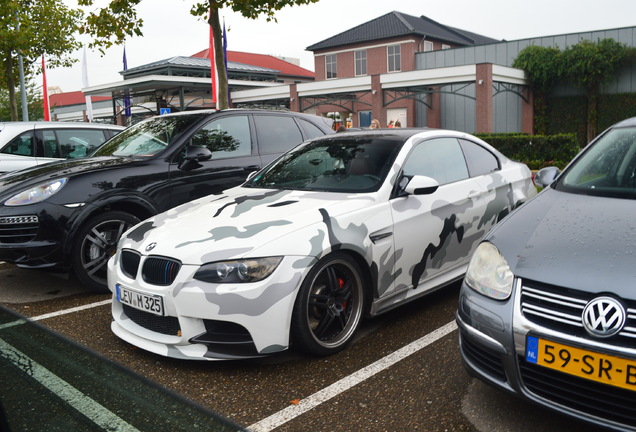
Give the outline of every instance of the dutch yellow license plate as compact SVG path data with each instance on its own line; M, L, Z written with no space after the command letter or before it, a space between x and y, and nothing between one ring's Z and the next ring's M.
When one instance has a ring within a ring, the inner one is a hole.
M558 371L586 379L630 390L636 391L636 361L610 355L595 352L566 345L535 337L528 337L526 347L526 361Z

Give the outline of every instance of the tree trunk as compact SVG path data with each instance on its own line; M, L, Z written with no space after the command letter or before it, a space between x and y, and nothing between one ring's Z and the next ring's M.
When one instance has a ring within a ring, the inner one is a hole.
M4 67L5 65L5 71L4 71L7 83L9 98L10 113L11 121L18 121L18 111L16 95L16 85L14 76L13 65L13 60L11 53L10 51L6 57Z
M212 0L210 0L210 16L208 21L212 30L214 46L214 59L210 60L215 62L218 80L218 92L216 105L217 109L229 109L228 86L227 73L224 54L223 50L222 31L220 23L218 6L217 8Z
M596 133L598 117L598 104L599 90L593 89L588 90L588 98L587 121L587 142L589 142L596 137Z

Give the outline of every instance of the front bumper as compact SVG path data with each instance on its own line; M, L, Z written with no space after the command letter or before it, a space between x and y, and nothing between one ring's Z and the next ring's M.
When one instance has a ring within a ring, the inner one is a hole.
M42 203L37 205L16 207L0 207L0 261L5 261L24 267L36 268L53 267L63 267L65 263L63 250L69 221L73 219L74 209L58 205L49 205Z
M618 353L606 344L597 343L593 345L579 337L539 325L527 319L521 312L521 281L517 279L513 298L505 302L494 301L477 293L463 283L456 318L458 324L460 349L464 366L472 376L512 394L561 413L608 428L624 431L636 431L636 407L633 402L636 392L618 388L562 373L525 361L527 335L531 335L586 349L626 357L624 352Z
M292 312L298 289L306 271L303 267L294 265L301 257L285 257L274 272L266 279L260 282L240 284L213 284L192 279L199 266L183 265L172 283L168 286L149 285L140 277L132 279L120 269L118 253L108 264L108 285L113 294L112 314L114 320L110 328L120 338L138 347L157 354L173 358L207 360L224 360L264 356L285 350L289 347L290 324ZM135 292L162 298L164 315L160 316L134 308L121 302L117 295L117 284ZM141 267L147 257L142 257L140 264Z

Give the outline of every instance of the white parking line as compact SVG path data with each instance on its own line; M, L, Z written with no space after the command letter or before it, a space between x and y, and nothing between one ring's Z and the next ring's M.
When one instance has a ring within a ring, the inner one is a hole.
M346 377L302 400L298 405L292 405L248 427L251 432L268 432L285 423L296 418L323 403L404 359L449 334L457 329L457 325L454 320L445 325L368 366Z
M113 431L132 432L139 431L131 425L99 403L81 392L70 384L11 345L0 339L0 355L8 360L21 370L68 404L74 408L104 430Z
M55 317L64 315L84 310L109 304L112 302L112 299L108 299L103 301L85 305L67 309L58 311L29 318L29 320L33 321L37 321Z

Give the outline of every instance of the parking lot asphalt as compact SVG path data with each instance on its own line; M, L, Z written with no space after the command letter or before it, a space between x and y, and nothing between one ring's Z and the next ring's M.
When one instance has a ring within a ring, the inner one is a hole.
M153 381L254 431L294 432L299 431L327 432L346 431L479 431L592 431L596 429L540 408L529 406L468 376L461 364L454 325L454 316L457 303L458 285L452 286L374 319L366 321L352 346L343 352L326 358L304 356L292 350L275 356L251 360L224 362L198 362L169 359L140 350L116 338L110 331L110 296L94 294L84 288L72 277L65 278L47 273L20 269L0 263L0 303L26 316Z

